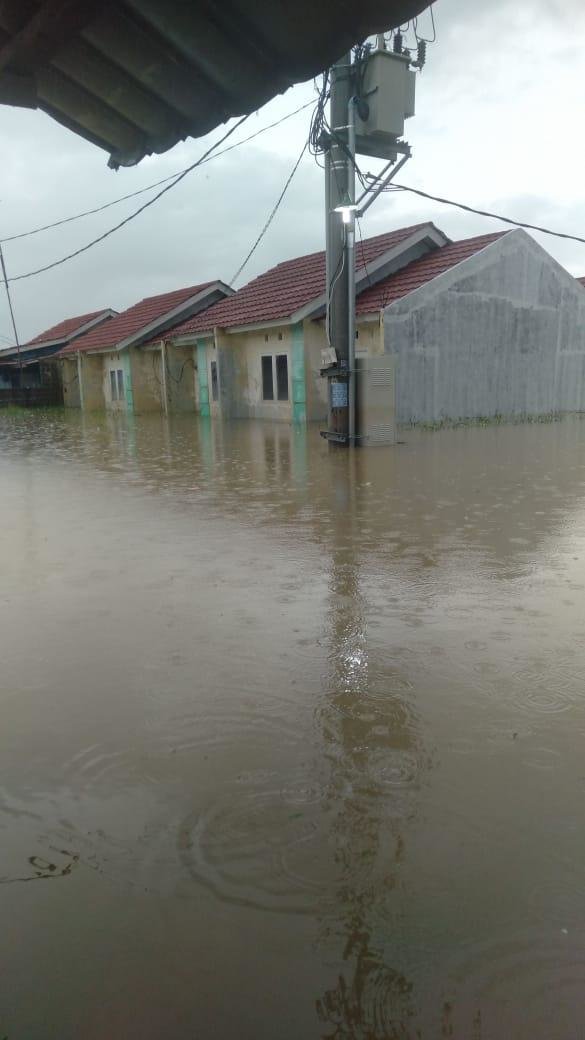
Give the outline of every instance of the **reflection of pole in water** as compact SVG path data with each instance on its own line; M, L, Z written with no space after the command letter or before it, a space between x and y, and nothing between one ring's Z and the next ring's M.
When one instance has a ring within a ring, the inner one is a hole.
M331 788L336 816L333 824L339 880L334 911L323 922L322 942L342 941L342 959L348 967L339 975L337 984L316 1001L317 1015L325 1028L322 1037L372 1039L417 1036L409 1031L413 1016L412 983L388 963L395 958L387 940L396 941L390 903L392 890L397 886L404 849L403 827L415 811L412 794L418 782L421 765L420 742L411 705L407 701L408 684L398 672L375 658L367 639L367 602L361 587L360 523L367 518L360 516L360 472L363 462L360 451L331 462L335 476L331 504L332 530L329 596L330 669L327 679L327 704L323 725L326 753L332 769Z

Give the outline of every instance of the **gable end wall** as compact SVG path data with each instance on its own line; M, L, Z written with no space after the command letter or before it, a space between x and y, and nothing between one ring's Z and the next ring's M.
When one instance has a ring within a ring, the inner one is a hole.
M384 351L396 356L397 419L403 423L467 419L500 416L519 417L585 410L585 290L526 233L518 229L386 309L384 316Z

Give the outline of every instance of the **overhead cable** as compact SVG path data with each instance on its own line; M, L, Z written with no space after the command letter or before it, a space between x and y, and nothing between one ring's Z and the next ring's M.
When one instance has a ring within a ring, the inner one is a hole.
M169 182L188 170L176 171L176 172L149 185L93 208L56 221L52 223L34 228L27 231L0 239L1 244L15 241L47 231L103 211L113 206L138 196ZM252 134L219 151L215 152L198 165L203 164L219 157L244 144L248 143L265 132L274 128L314 104L312 100L295 109L279 119L263 127Z
M57 267L85 252L111 235L129 223L157 201L165 194L173 188L191 172L205 161L215 149L234 133L250 116L245 115L235 124L195 162L185 169L170 183L149 200L132 213L117 224L83 246L56 261L29 272L7 279L6 284L32 277Z
M245 259L231 279L229 284L233 286L236 281L246 266L268 230L282 202L309 145L309 139L304 144L302 149L290 173L278 198L260 233L256 239Z
M517 227L538 232L562 239L574 241L585 244L585 238L580 236L554 230L546 227L517 220L490 211L479 209L457 201L433 195L424 191L406 185L394 183L390 187L390 191L405 191L438 203L454 207L473 214L498 220L504 223Z

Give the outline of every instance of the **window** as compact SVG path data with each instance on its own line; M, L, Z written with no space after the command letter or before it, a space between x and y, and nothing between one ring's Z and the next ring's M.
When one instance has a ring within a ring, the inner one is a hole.
M111 368L110 373L110 381L111 401L124 401L124 374L122 369L115 370Z
M276 373L277 399L280 401L288 401L289 397L288 380L288 360L287 355L276 355Z
M212 401L218 401L219 396L218 379L218 375L217 362L212 360L210 365L211 371L211 377Z
M273 359L271 355L261 357L262 373L262 390L263 400L270 401L274 400L273 369Z

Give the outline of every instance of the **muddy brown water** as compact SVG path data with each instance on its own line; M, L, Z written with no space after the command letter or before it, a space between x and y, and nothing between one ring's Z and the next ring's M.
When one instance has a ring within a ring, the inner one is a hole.
M375 1040L421 1038L569 1040L585 1028L585 421L404 433L402 446L353 453L330 451L316 433L265 424L213 425L187 418L112 418L55 412L0 413L0 1036L13 1040L200 1038Z

